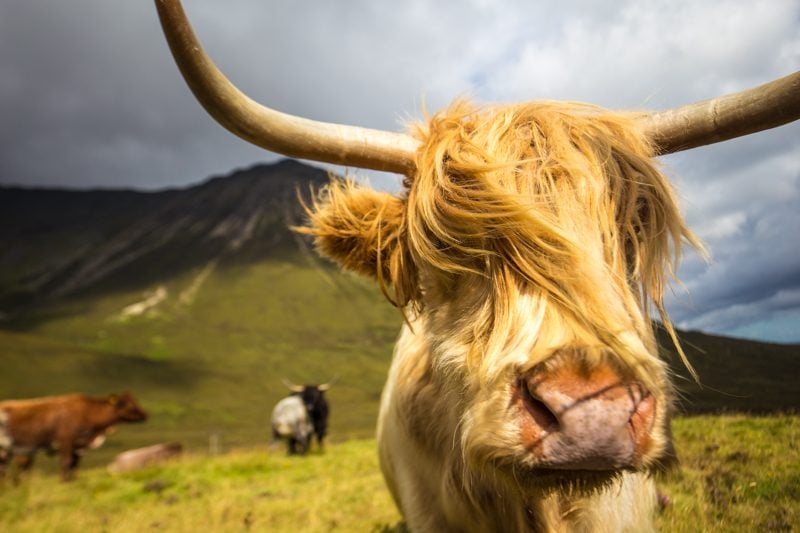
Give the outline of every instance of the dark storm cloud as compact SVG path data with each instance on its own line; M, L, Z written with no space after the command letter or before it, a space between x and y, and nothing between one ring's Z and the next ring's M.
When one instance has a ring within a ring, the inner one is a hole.
M189 129L203 130L204 117L183 111L191 106L179 95L180 80L175 79L173 66L163 57L163 43L151 13L141 8L141 2L52 2L7 3L0 10L0 78L14 81L0 86L0 105L4 126L0 139L0 175L4 182L59 186L155 186L168 175L154 170L159 164L168 164L173 152L185 150L198 140L184 134ZM168 109L176 110L171 117Z
M474 0L455 3L412 0L399 4L371 0L287 2L185 0L188 14L206 48L225 73L250 96L284 111L316 119L397 131L424 106L433 112L465 93L484 101L517 101L537 98L578 99L614 108L661 109L747 88L796 70L800 64L800 5L794 0L667 1L602 3L587 1L541 3L521 0ZM190 96L167 51L151 1L29 0L0 3L0 182L44 186L156 188L188 184L275 156L246 144L216 125ZM800 126L795 125L662 159L674 181L690 224L710 246L713 259L709 265L690 255L680 271L691 296L677 289L668 306L681 326L800 342L798 235L800 231ZM376 186L397 189L399 179L389 174L363 172Z
M684 327L795 342L800 339L800 301L788 295L800 294L800 254L798 244L800 227L800 125L793 125L699 150L691 154L673 156L669 163L674 166L689 223L707 243L712 255L711 262L706 265L694 257L684 263L681 273L688 290L670 299L670 308L677 322ZM772 327L778 319L784 325L780 329Z

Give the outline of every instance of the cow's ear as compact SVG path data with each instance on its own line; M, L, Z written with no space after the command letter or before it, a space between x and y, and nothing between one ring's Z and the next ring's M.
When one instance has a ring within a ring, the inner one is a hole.
M297 230L315 236L317 247L320 253L334 260L345 270L368 276L379 281L388 298L401 306L415 298L417 292L416 273L405 238L405 201L393 195L358 186L349 181L333 180L306 209L310 224ZM389 296L386 286L391 286L395 296Z

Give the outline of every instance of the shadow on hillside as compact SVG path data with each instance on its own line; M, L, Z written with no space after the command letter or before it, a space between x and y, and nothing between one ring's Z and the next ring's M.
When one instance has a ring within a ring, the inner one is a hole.
M42 345L16 350L11 345L3 357L3 371L0 377L0 388L3 398L31 397L80 392L90 394L103 394L128 390L139 397L153 391L165 390L190 392L208 371L185 361L153 360L138 355L96 352L69 347Z
M688 360L698 375L699 382L693 378L664 331L659 328L658 332L662 355L669 365L678 398L678 412L682 414L714 414L724 412L735 412L762 414L796 411L800 408L800 391L795 378L800 372L800 346L775 344L711 335L693 331L679 331L679 338Z
M351 288L352 283L341 282L341 272L331 263L312 254L307 250L303 252L284 248L267 255L255 255L251 257L231 256L221 257L218 262L186 260L185 264L179 266L173 265L156 273L151 269L134 273L124 269L105 279L90 288L80 290L66 295L54 296L28 295L20 305L6 307L0 306L0 330L19 332L30 332L45 323L71 317L89 314L95 307L98 300L118 295L145 294L152 292L155 288L186 276L191 273L197 274L212 263L214 274L222 278L228 277L238 269L262 262L278 261L284 264L293 265L300 269L313 268L343 295ZM184 281L181 288L189 287L190 281ZM265 285L264 292L269 289Z

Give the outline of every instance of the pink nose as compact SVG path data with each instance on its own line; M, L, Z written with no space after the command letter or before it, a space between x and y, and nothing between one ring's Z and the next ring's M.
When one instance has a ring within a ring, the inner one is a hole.
M650 434L655 417L656 399L640 382L624 379L611 365L601 364L589 369L569 364L562 364L553 369L545 367L536 369L520 381L518 398L522 409L521 426L523 440L542 468L580 470L610 470L633 466L650 445Z

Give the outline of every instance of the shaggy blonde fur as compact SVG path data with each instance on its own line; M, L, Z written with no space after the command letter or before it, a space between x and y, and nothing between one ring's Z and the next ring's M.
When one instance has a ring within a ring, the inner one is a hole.
M510 384L521 374L568 351L589 366L611 358L630 377L645 384L656 397L659 407L650 450L637 467L646 472L669 452L668 408L671 394L663 363L659 360L650 321L650 308L655 307L668 331L673 332L662 302L666 278L674 273L683 241L701 246L682 221L672 189L653 161L651 145L637 131L633 116L612 113L583 104L546 102L479 108L461 100L414 130L421 142L415 175L406 178L406 195L397 197L334 181L309 209L310 226L302 230L316 236L319 250L347 269L376 278L389 299L406 312L408 322L401 335L383 398L379 426L382 465L389 485L413 530L596 530L602 522L618 531L646 527L653 486L644 474L626 474L599 481L577 479L541 482L526 474L537 466L519 441L518 413L510 408ZM597 506L617 501L620 511L606 511Z

